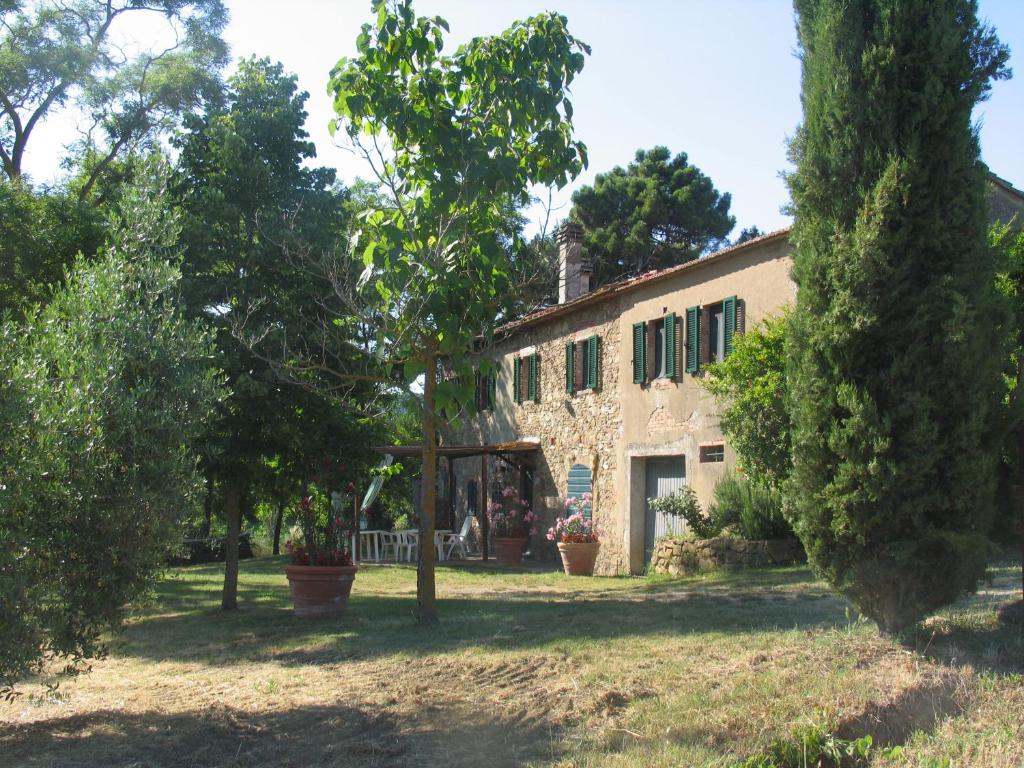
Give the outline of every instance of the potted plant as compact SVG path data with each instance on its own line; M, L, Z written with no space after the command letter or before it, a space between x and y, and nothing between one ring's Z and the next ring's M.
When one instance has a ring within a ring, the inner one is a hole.
M519 494L513 486L509 485L502 489L500 502L492 501L488 506L489 525L495 550L495 557L499 564L513 567L521 564L523 554L531 534L535 532L534 524L536 517L524 500L520 499Z
M303 618L338 617L344 614L358 567L354 566L351 554L345 544L347 529L337 509L340 505L335 502L335 513L319 510L311 495L305 495L300 503L304 545L289 543L287 549L291 557L291 564L285 567L295 615Z
M547 532L547 539L556 543L567 575L593 575L596 560L600 546L599 537L592 520L584 517L581 511L573 511L568 516L556 518L555 525ZM584 494L578 501L574 496L566 500L567 511L579 509L580 504L587 505L590 501L590 494Z

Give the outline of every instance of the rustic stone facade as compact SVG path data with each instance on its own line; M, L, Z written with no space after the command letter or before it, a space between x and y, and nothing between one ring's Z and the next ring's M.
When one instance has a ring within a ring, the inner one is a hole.
M497 345L493 353L499 362L496 409L485 412L448 437L449 443L496 443L515 440L538 442L533 478L533 507L540 519L530 547L535 557L556 562L558 555L557 548L543 536L563 512L569 470L575 463L590 467L593 479L593 517L601 532L602 544L595 572L601 574L623 573L629 567L622 548L622 524L617 513L615 480L617 472L615 447L621 431L618 303L610 300L584 315L567 317L523 332ZM567 394L565 380L565 344L594 335L599 336L601 349L598 388ZM512 373L515 355L539 354L540 370L538 400L514 403ZM470 479L479 482L479 462L462 461L455 464L457 506L465 509ZM490 459L488 475L492 481L518 483L516 473L499 459Z
M662 574L679 575L724 568L738 568L794 564L807 560L800 541L789 539L752 541L731 537L717 537L712 539L696 540L663 539L657 543L651 562L652 571Z
M556 561L557 549L542 536L564 510L570 468L576 463L590 467L593 479L593 517L602 535L597 573L642 573L667 545L654 545L663 521L653 518L647 502L654 481L686 482L705 508L712 499L716 482L735 464L736 456L721 433L715 400L704 388L705 363L695 372L678 367L674 375L646 376L637 384L632 371L634 326L659 327L671 316L682 318L690 309L701 313L724 308L726 300L743 311L735 316L736 334L752 328L793 302L797 291L790 277L791 249L787 231L778 231L689 263L594 290L564 301L499 330L490 353L498 364L494 408L464 421L458 429L443 435L443 444L455 446L527 441L536 444L526 471L496 457L489 458L487 473L492 496L496 484L513 483L531 502L541 521L531 543L533 557ZM597 335L601 349L598 387L570 394L566 390L566 343ZM481 460L475 456L454 461L454 489L443 488L443 496L453 498L456 529L469 509L483 510ZM539 398L535 401L514 402L513 361L535 353L539 356ZM1022 195L1006 183L993 181L989 202L993 215L1005 217L1022 211ZM565 249L561 258L582 268L583 254ZM755 563L775 552L775 543L749 555ZM722 556L726 561L739 557L737 548L730 544ZM563 249L579 246L575 235L560 242ZM679 356L684 355L686 339L681 322ZM660 475L666 465L679 468L672 476Z

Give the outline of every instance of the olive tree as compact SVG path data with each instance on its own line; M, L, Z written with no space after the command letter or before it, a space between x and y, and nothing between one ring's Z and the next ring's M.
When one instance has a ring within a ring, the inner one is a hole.
M177 522L195 502L200 483L193 445L218 393L210 339L178 310L179 273L171 250L179 235L174 217L166 213L166 197L137 191L127 195L107 247L93 263L81 260L50 304L22 325L6 322L0 336L0 664L0 689L9 689L26 674L62 660L73 671L79 661L103 655L103 634L119 625L129 603L153 583L178 532Z

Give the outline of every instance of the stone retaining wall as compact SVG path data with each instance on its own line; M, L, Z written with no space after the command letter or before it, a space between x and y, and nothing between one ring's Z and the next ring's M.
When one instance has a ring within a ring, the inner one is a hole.
M740 568L773 565L786 565L805 561L806 557L800 541L788 539L753 541L730 537L718 537L704 540L685 540L663 539L656 543L651 562L654 572L675 575L679 575L723 568Z

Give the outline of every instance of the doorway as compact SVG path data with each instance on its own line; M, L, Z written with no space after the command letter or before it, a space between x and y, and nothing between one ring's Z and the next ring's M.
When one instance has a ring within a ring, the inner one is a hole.
M656 512L650 504L650 500L671 495L686 485L686 471L685 456L670 456L648 457L645 462L646 481L645 485L644 560L645 566L650 562L656 541L662 536L673 533L682 533L685 529L685 522L680 519Z

